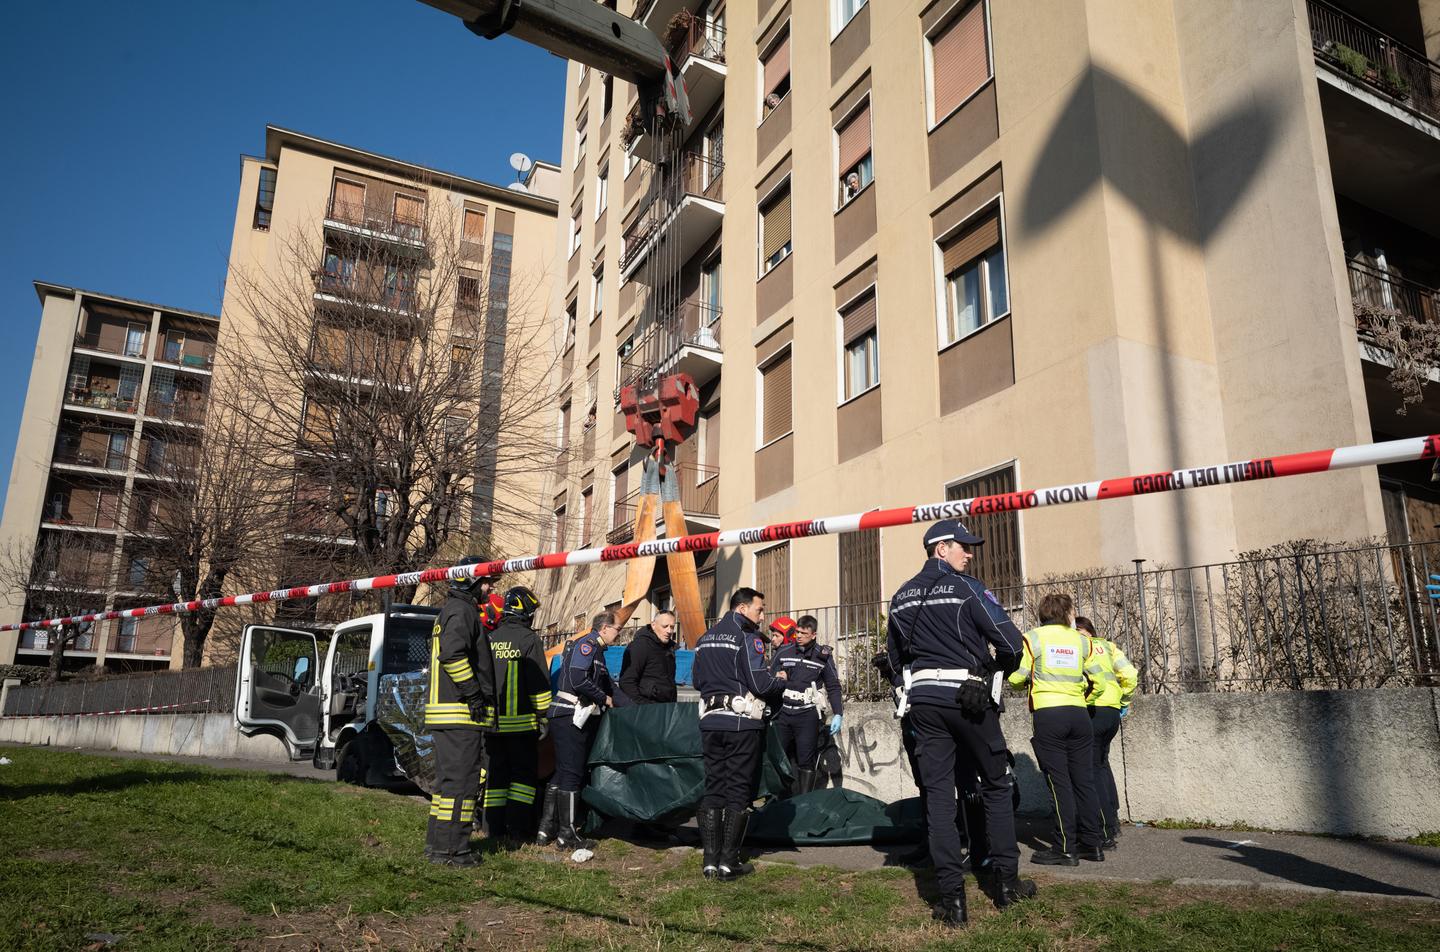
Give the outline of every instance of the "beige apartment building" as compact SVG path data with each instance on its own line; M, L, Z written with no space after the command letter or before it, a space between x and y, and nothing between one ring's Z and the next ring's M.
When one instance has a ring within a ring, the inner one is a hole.
M51 558L38 558L28 597L23 583L3 593L2 623L88 611L123 609L174 600L169 581L150 568L157 510L204 427L219 321L216 316L38 281L41 319L0 531L0 548L8 572L25 553L51 553ZM160 617L101 622L66 650L65 668L103 665L115 670L140 670L179 664L181 640L176 619ZM48 631L0 632L0 663L46 665L51 645Z
M628 540L640 467L614 400L621 385L683 370L702 388L701 428L679 455L689 530L742 527L1437 432L1433 398L1397 415L1390 356L1355 310L1358 302L1433 321L1440 301L1440 4L1430 0L1246 0L711 0L620 0L663 39L686 84L694 119L672 144L633 127L634 89L571 63L566 94L556 340L570 394L557 412L557 473L544 492L553 520L541 546L567 548ZM976 518L988 542L974 568L997 589L1057 572L1153 563L1202 564L1291 539L1433 538L1440 511L1427 468L1400 466ZM707 615L739 584L757 585L775 610L882 602L921 563L921 527L715 552L700 559ZM621 595L625 567L614 565L549 574L547 621L564 630ZM650 600L669 601L662 559Z
M325 565L324 550L355 544L327 503L337 488L326 484L322 462L337 452L338 415L326 403L335 388L367 390L378 404L403 389L383 379L387 369L415 384L397 370L405 361L448 360L449 372L471 382L514 366L513 356L497 364L495 335L476 329L508 318L507 338L520 342L531 329L548 330L559 167L543 162L533 165L524 181L506 188L269 125L263 155L243 157L225 296L223 354L240 347L283 349L306 351L305 386L276 401L296 401L291 413L276 413L276 426L286 428L295 480L279 569L283 584L316 581L294 566ZM493 510L530 509L530 520L494 519L494 547L512 552L532 542L538 518L538 474L513 475L482 446L466 510L448 513L449 528L462 538L490 534ZM267 297L260 304L298 310L303 327L286 326L287 339L272 339L275 321L256 320L256 288ZM474 408L457 407L454 421L447 417L445 439L474 439ZM543 388L546 379L527 381L507 372L501 386L508 397L512 390ZM381 485L370 502L379 519L394 502L392 489ZM315 603L294 603L284 613L313 614ZM548 377L549 353L532 361Z

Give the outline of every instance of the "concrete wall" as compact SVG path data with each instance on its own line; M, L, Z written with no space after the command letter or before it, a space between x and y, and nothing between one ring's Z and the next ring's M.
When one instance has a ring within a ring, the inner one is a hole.
M1317 833L1403 837L1440 828L1440 691L1432 689L1389 689L1385 690L1212 694L1141 698L1124 721L1110 758L1121 794L1121 817L1143 822L1171 818ZM850 704L841 743L846 786L887 800L916 795L890 704ZM1042 812L1047 797L1030 746L1030 716L1022 703L1013 703L1003 718L1005 734L1016 757L1023 812Z
M235 729L230 713L200 714L37 717L33 718L0 718L0 741L59 747L77 747L99 750L117 750L199 757L279 762L290 761L283 742L270 735L243 736Z

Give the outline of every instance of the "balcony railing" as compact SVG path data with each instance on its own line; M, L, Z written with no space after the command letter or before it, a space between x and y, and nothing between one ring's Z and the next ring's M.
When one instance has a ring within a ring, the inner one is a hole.
M106 450L87 449L76 447L62 447L56 451L53 457L54 463L100 468L116 472L123 471L128 467L128 454L124 452L113 452Z
M1440 290L1389 274L1358 260L1350 260L1347 265L1352 301L1355 305L1393 310L1410 319L1432 324L1440 322ZM1362 321L1358 329L1363 333L1370 329Z
M722 310L717 307L696 300L686 300L668 317L645 330L626 359L621 365L615 396L618 401L620 388L631 385L647 388L675 365L685 348L694 347L719 353L721 346L720 338Z
M134 413L137 401L132 397L123 397L111 392L69 388L66 393L66 402L73 405L125 413Z
M317 292L343 298L343 303L361 306L388 308L392 310L411 311L416 310L416 292L411 289L385 286L379 279L354 271L331 271L320 269L312 273Z
M128 335L115 342L104 342L97 331L77 333L74 338L74 346L94 351L143 360L145 356L145 335L137 342Z
M146 408L146 416L181 423L199 423L203 421L205 410L204 400L200 399L177 399L172 395L168 396L152 390Z
M370 208L364 204L332 200L327 213L328 220L386 236L412 242L422 241L424 234L424 222L393 215L385 215L376 209Z
M662 226L666 225L686 196L693 196L723 203L723 162L692 152L682 152L678 158L678 163L658 169L654 174L659 179L651 184L652 200L625 230L620 265L622 271L627 269Z
M674 467L679 484L682 507L686 515L711 519L718 518L719 486L719 468L693 463L675 463ZM612 528L607 534L607 544L619 544L633 538L633 526L638 509L640 492L638 488L612 507ZM663 525L663 514L657 511L657 528Z
M1312 42L1317 58L1407 107L1436 121L1440 121L1440 65L1368 24L1320 0L1307 0Z
M667 37L671 42L670 50L672 61L683 69L685 60L692 55L720 64L725 64L725 29L722 25L708 23L702 18L691 15L689 26L677 35Z

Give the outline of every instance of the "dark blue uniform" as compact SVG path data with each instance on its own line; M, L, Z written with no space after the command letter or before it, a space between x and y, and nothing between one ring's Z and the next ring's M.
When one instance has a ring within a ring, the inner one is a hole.
M957 825L956 768L978 773L989 841L991 870L1003 880L1016 877L1019 858L1006 756L1007 750L994 703L985 703L983 712L963 713L958 696L961 669L973 676L987 676L998 669L1008 673L1018 666L1023 649L1023 637L990 591L976 578L955 571L946 562L932 557L919 574L903 585L890 602L888 649L890 663L901 683L904 668L916 675L908 692L909 718L914 728L920 782L924 788L930 849L942 891L948 895L963 894L963 850Z
M781 742L797 773L797 792L807 792L813 788L820 726L816 706L804 699L804 692L812 685L823 685L833 714L843 714L843 700L840 682L831 648L812 640L808 646L792 643L780 647L771 663L772 673L786 672L781 709L776 723Z
M570 643L563 653L555 692L549 713L556 754L556 771L552 783L559 791L579 791L585 784L589 747L598 729L599 719L608 698L613 695L613 684L603 658L604 646L594 630ZM582 729L575 727L572 718L577 705L598 705Z

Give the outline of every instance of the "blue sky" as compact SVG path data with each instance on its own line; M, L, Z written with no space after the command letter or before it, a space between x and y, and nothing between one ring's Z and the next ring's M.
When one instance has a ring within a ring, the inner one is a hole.
M39 320L39 305L31 282L37 279L217 314L238 190L239 156L262 153L265 123L272 123L444 170L505 184L515 179L507 158L515 151L558 162L564 89L564 61L513 39L483 41L446 14L413 0L243 0L222 4L153 0L124 4L81 0L77 3L8 3L0 44L0 115L8 140L0 154L5 190L0 238L0 336L12 358L0 383L0 471L8 481Z

